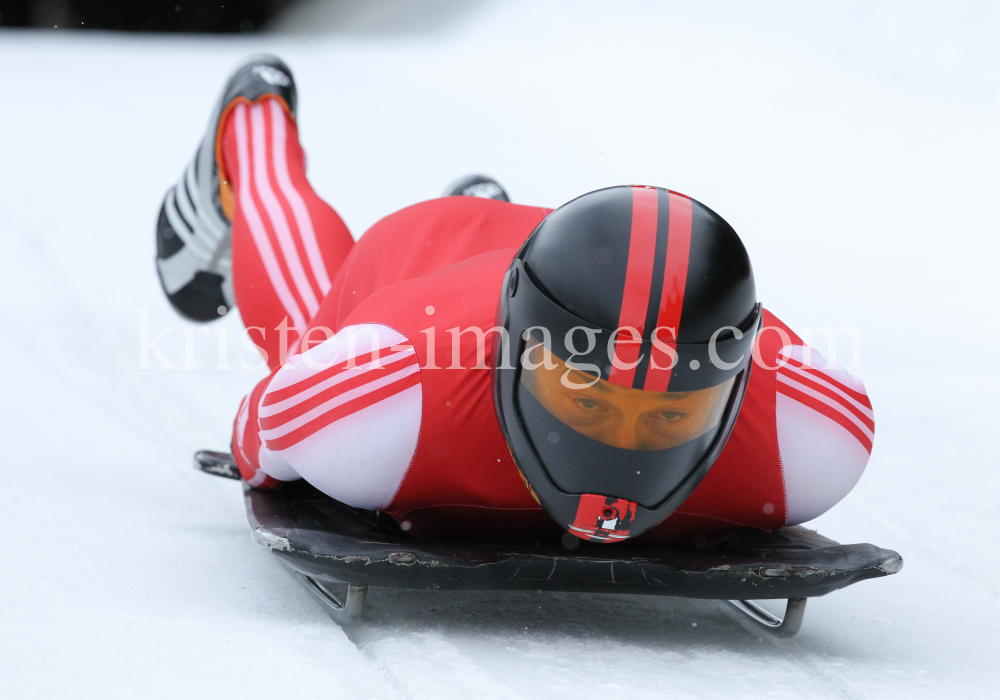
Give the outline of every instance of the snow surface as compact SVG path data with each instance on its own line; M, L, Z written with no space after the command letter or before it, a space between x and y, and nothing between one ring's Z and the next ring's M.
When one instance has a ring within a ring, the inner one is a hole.
M381 2L304 6L275 24L282 32L244 37L192 38L0 31L5 100L0 112L0 321L3 456L0 489L0 698L508 698L653 697L884 698L997 697L1000 652L1000 462L995 449L1000 335L998 77L1000 14L995 4L732 2ZM877 437L869 470L853 493L814 525L840 542L869 541L903 553L903 572L812 600L800 636L780 643L745 632L719 603L625 596L371 591L369 618L347 630L334 625L269 554L251 544L238 485L190 469L193 450L225 447L239 399L263 373L240 341L237 314L187 337L162 296L153 271L153 226L162 195L188 162L226 73L242 55L276 50L294 67L301 90L301 129L314 183L358 234L386 212L437 195L452 178L478 170L495 175L520 202L553 206L585 191L616 183L654 183L689 193L719 211L741 233L753 258L762 301L796 329L856 327L862 341L858 362L845 332L836 345L841 364L858 364L877 411ZM140 340L143 313L163 353L172 364L198 368L165 370L154 353L143 370Z

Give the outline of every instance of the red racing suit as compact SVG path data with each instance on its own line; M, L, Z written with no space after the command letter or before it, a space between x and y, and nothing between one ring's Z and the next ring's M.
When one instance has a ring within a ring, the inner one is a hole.
M416 537L534 539L558 529L526 489L501 433L492 401L492 346L503 277L519 246L551 210L471 197L450 197L412 205L377 222L353 246L339 217L316 196L306 181L294 121L266 104L236 107L224 132L223 151L236 202L233 224L234 286L237 301L273 371L243 400L234 426L233 451L245 480L261 488L302 477L327 495L352 506L383 510ZM810 520L829 509L853 488L867 464L874 435L873 413L862 383L845 370L827 363L766 309L747 392L730 441L704 480L676 512L644 536L647 541L702 545L743 527L770 529Z

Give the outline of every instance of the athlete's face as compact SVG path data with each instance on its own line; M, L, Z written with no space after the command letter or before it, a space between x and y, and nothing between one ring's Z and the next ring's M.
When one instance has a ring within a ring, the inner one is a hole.
M658 450L678 446L696 438L718 425L734 382L732 378L714 387L689 392L650 392L620 386L568 368L563 361L540 344L530 353L532 363L540 365L535 369L525 368L521 374L521 383L553 415L572 429L590 438L615 447L639 450ZM540 362L544 353L546 362Z

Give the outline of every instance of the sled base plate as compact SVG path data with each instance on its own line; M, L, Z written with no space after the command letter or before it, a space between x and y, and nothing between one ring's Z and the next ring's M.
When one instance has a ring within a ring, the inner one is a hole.
M556 543L519 543L416 540L398 529L389 518L339 504L301 481L280 491L263 491L245 487L246 507L255 542L273 552L294 569L306 575L360 585L449 590L506 589L633 593L727 600L793 599L820 596L863 580L893 574L903 566L899 553L869 544L842 545L800 526L788 527L771 532L747 531L732 535L716 548L703 550L667 547L637 547L627 542L610 545L581 542L571 550Z
M869 544L843 545L797 525L769 532L750 530L735 534L713 549L637 546L628 542L610 545L581 542L570 550L556 542L519 543L416 540L400 530L390 518L376 512L346 507L300 480L274 492L243 487L253 541L276 555L335 619L344 623L362 615L367 585L438 590L521 590L643 594L728 601L754 628L782 638L794 635L801 625L807 598L823 595L864 580L894 574L903 567L899 553ZM782 598L788 601L784 618L780 620L751 601ZM226 470L218 464L233 458L222 453L197 453L196 462L212 460L211 474Z

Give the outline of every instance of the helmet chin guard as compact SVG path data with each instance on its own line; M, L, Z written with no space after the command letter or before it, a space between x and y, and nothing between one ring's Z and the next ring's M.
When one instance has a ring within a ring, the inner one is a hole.
M656 188L623 186L585 194L551 213L529 237L509 267L497 316L509 340L494 345L494 399L498 420L519 470L538 502L563 528L581 538L601 542L622 541L650 529L672 513L693 492L722 451L735 424L749 380L754 341L763 319L747 254L735 232L717 214L683 195ZM714 403L703 427L681 438L670 438L698 413L699 397L712 395ZM537 348L553 361L546 388L539 389Z

